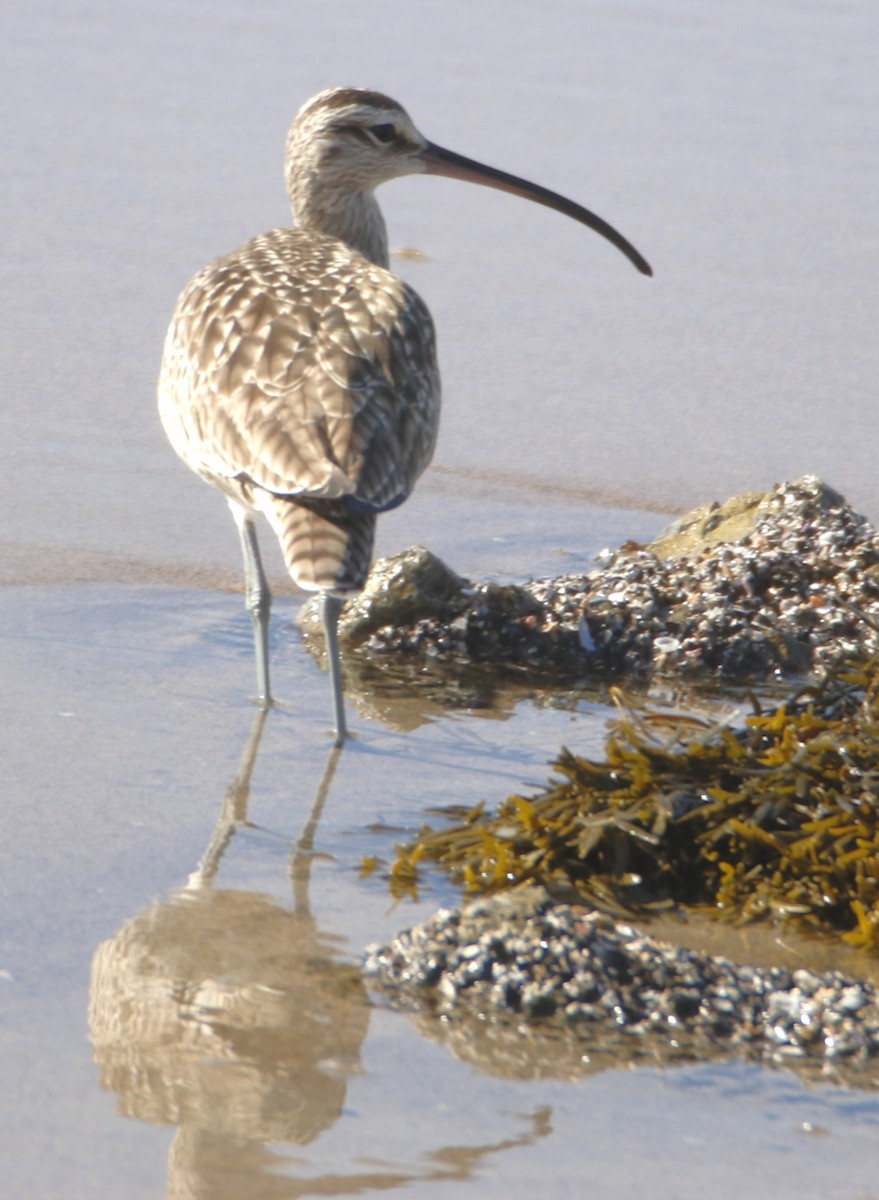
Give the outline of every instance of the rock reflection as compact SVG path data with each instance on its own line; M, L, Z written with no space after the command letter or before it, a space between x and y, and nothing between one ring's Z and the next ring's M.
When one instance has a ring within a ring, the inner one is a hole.
M575 711L592 706L611 717L613 713L606 682L599 679L562 682L531 666L442 660L377 652L357 647L345 651L346 697L363 719L379 723L397 732L407 733L461 711L488 721L503 722L510 720L525 700L540 708ZM630 679L626 686L627 694L646 694L664 706L690 709L696 712L727 714L736 701L730 687L722 694L704 685L697 687L678 681L653 680L640 687ZM306 643L317 661L325 668L327 660L313 638Z
M598 1037L587 1041L580 1031L558 1024L538 1023L510 1020L486 1021L474 1013L443 1020L427 1009L409 1013L422 1036L447 1048L456 1058L481 1074L512 1080L576 1080L591 1074L628 1067L670 1066L693 1060L668 1045L654 1047L654 1054L623 1036L608 1036L604 1042Z
M378 722L398 732L411 732L423 725L443 719L451 713L463 711L490 721L508 721L524 699L542 705L574 710L585 702L607 705L607 693L598 686L581 685L567 688L543 679L539 673L512 666L502 668L477 664L431 662L370 653L360 648L345 653L346 692L362 718Z
M743 1058L767 1068L782 1068L807 1084L875 1091L879 1085L875 1060L825 1059L819 1056L764 1055L745 1046L726 1046L709 1036L672 1038L666 1033L636 1035L602 1021L594 1028L552 1020L530 1022L512 1017L488 1019L476 1010L441 1019L428 1008L411 1010L408 1014L423 1037L444 1046L455 1058L481 1074L511 1080L576 1080L605 1071L648 1068L664 1069L709 1062L728 1062Z
M537 1140L550 1132L549 1114L543 1108L524 1118L524 1131L488 1146L439 1146L412 1169L409 1147L400 1147L407 1169L379 1165L296 1178L296 1164L283 1147L307 1145L331 1128L343 1113L349 1079L357 1073L371 1010L358 967L339 961L342 939L320 930L309 906L310 867L315 833L340 752L332 751L312 812L290 859L292 908L259 894L214 887L218 867L239 826L246 824L250 782L266 717L256 714L237 776L225 796L219 820L202 860L184 888L135 916L94 952L89 1017L92 1045L104 1088L117 1094L119 1111L129 1118L178 1127L169 1154L169 1200L279 1200L307 1194L345 1195L400 1186L411 1180L468 1178L484 1157Z

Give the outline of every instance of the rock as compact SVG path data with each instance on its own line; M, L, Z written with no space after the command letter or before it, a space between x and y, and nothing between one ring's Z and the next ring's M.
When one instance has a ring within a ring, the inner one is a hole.
M617 1049L617 1060L628 1057L621 1038L634 1042L635 1052L663 1061L676 1057L707 1058L736 1051L747 1058L804 1070L808 1074L825 1073L829 1062L852 1069L851 1080L875 1086L879 1039L879 999L874 986L834 971L820 973L739 965L727 958L673 945L582 906L554 902L543 889L527 887L473 900L457 909L441 909L421 924L399 933L389 944L368 947L362 964L367 981L397 1008L429 1014L444 1037L454 1029L484 1044L485 1028L520 1030L523 1025L537 1026L549 1041L567 1027L575 1029L580 1040L573 1055L588 1062L594 1049Z
M721 504L704 505L676 521L652 546L626 545L602 552L593 572L513 584L469 584L421 546L376 564L362 596L345 608L339 633L347 643L361 646L363 655L406 655L459 668L462 662L499 664L568 686L599 677L681 676L746 682L825 672L852 654L879 650L879 533L836 492L812 475L764 492L746 492ZM301 624L308 635L321 633L315 602L304 608Z
M415 546L401 553L377 560L372 566L363 592L345 605L339 623L339 638L345 643L356 645L368 639L376 630L385 626L399 627L430 618L449 617L450 609L463 604L462 593L469 585L468 581L455 573L440 559L424 547ZM304 604L298 618L299 626L308 637L316 636L322 640L323 635L317 598Z
M760 507L767 497L767 492L749 491L733 497L721 504L716 501L695 508L671 523L647 549L659 558L696 557L705 548L723 542L739 541L753 531L759 518Z
M760 521L778 509L777 488L766 492L746 491L732 497L721 504L716 501L694 508L671 523L647 549L659 558L697 557L706 549L722 543L740 542L755 530ZM845 504L843 497L817 478L806 476L797 483L811 487L810 507L816 515Z

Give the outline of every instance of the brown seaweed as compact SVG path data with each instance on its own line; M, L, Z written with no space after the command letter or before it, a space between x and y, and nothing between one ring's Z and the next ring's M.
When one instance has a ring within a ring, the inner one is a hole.
M398 894L415 888L422 864L435 863L470 893L493 892L525 882L540 883L559 895L571 895L616 914L674 904L742 923L765 918L838 933L852 945L872 947L879 943L879 686L876 659L864 657L848 662L819 685L800 688L784 702L765 711L755 699L753 713L738 730L706 717L655 711L613 691L619 717L607 740L604 760L595 761L562 749L553 766L555 776L539 795L510 795L494 813L480 805L441 829L425 827L413 843L399 847L391 872L391 887Z

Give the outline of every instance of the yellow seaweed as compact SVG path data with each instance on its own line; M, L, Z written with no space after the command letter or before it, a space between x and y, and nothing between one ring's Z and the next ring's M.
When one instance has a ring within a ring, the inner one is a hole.
M740 729L699 716L653 711L614 689L611 695L620 716L607 739L603 760L594 761L562 748L553 766L554 778L537 796L511 795L494 814L485 805L454 815L446 829L425 828L411 846L400 848L391 886L411 879L426 862L437 863L470 892L493 891L529 878L615 912L675 903L739 922L768 918L838 931L846 940L862 946L879 946L879 671L876 660L852 661L820 684L801 689L772 709L756 707Z

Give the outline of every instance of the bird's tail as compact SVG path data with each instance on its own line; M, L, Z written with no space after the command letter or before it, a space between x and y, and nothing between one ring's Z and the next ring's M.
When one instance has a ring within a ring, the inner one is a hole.
M353 517L344 511L343 502L325 501L304 502L274 495L263 509L279 540L286 566L295 583L304 589L342 594L360 590L363 586L370 566L375 532L375 516L371 514Z

